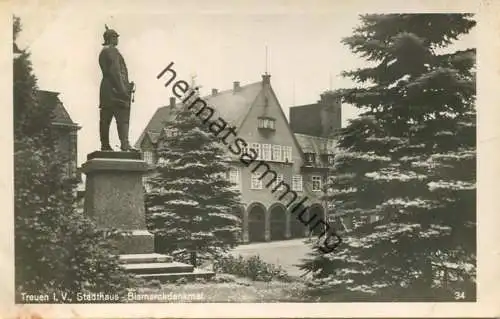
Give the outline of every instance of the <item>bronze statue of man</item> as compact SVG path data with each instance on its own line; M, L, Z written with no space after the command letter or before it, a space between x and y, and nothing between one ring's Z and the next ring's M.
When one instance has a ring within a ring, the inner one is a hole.
M128 75L128 71L124 60L117 48L119 34L114 30L107 27L103 35L104 40L103 47L99 56L99 63L102 73L102 80L100 86L100 101L99 105L100 111L100 119L99 124L101 148L102 151L113 151L110 145L109 138L109 130L112 118L115 118L122 151L136 151L131 146L129 142L129 126L130 110L134 86L134 82L129 82Z

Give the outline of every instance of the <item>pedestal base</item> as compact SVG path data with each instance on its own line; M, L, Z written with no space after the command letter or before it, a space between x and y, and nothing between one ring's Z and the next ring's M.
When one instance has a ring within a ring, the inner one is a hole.
M140 157L140 153L130 152L102 152L98 151L88 155L87 162L82 165L82 169L86 176L85 204L84 208L87 215L93 218L99 228L108 229L112 228L128 232L127 236L121 237L117 242L119 254L154 253L154 237L146 228L144 197L144 191L142 181L142 175L147 169L147 165Z
M182 277L187 278L210 278L215 274L211 271L199 270L190 265L173 261L172 257L154 253L154 236L146 228L144 197L144 190L142 182L142 176L148 166L141 158L141 154L134 152L117 152L97 151L88 155L87 162L82 165L82 170L86 175L85 206L85 213L92 217L99 228L108 229L112 228L127 232L126 236L118 238L116 242L118 251L123 268L134 275L148 280L155 279L163 281L171 281Z
M117 246L119 254L145 254L154 253L154 235L146 230L134 230L127 236L123 237L118 241Z

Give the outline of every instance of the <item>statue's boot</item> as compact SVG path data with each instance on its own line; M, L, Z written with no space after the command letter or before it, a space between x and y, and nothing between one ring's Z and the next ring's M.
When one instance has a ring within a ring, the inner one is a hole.
M110 145L109 140L109 124L107 125L102 121L100 121L100 137L101 147L101 151L113 151L113 150Z
M128 138L129 128L129 123L120 123L118 126L118 133L121 144L120 150L125 151L138 151L138 150L132 147L129 142L129 136Z

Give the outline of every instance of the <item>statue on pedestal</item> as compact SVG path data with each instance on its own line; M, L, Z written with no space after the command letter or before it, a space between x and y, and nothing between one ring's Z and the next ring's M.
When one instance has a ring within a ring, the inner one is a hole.
M135 88L134 82L129 82L128 75L128 71L123 57L117 48L119 35L115 30L109 29L106 24L106 29L103 35L104 40L103 47L99 56L99 63L102 73L102 80L100 86L100 101L99 105L100 111L100 119L99 124L101 151L113 151L110 145L109 138L109 130L111 122L114 116L117 125L117 129L122 151L138 151L131 147L129 141L129 130L130 108L133 101L133 95Z

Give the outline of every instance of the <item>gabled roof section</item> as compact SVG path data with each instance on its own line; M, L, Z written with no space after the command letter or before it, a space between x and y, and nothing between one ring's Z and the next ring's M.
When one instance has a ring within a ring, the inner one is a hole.
M296 133L294 134L301 148L304 153L314 153L319 155L324 154L335 154L337 151L336 140L331 138L327 138Z
M223 91L215 95L211 95L203 98L210 106L217 110L217 115L219 116L227 122L239 128L253 103L262 89L262 85L261 82L258 82L242 86L235 92L232 90Z
M236 91L232 90L228 90L220 92L214 95L208 95L200 98L205 101L208 105L216 110L216 116L220 117L225 121L238 128L242 123L251 106L262 89L262 82L257 82L239 87ZM135 144L135 148L139 148L146 134L157 134L152 141L156 142L161 131L164 126L164 122L169 121L174 113L171 105L158 108L146 127ZM177 103L176 107L181 107L181 103Z
M71 126L78 126L71 118L69 114L60 100L58 96L60 93L51 91L43 90L38 90L37 94L38 96L38 102L43 105L53 107L53 123L66 125Z
M148 136L152 143L156 143L160 135L160 133L151 132L147 132Z
M287 119L280 102L279 101L275 92L271 85L269 85L269 90L276 102L279 110L282 116L282 117L285 121L286 127L287 125L288 130L292 135L295 145L298 149L301 157L303 159L304 154L301 146L294 133L289 121Z
M161 132L161 130L164 126L164 121L169 121L172 114L172 108L169 106L164 106L157 109L148 123L146 127L143 131L135 144L135 148L140 148L142 142L146 135L149 135L150 140L155 144Z

